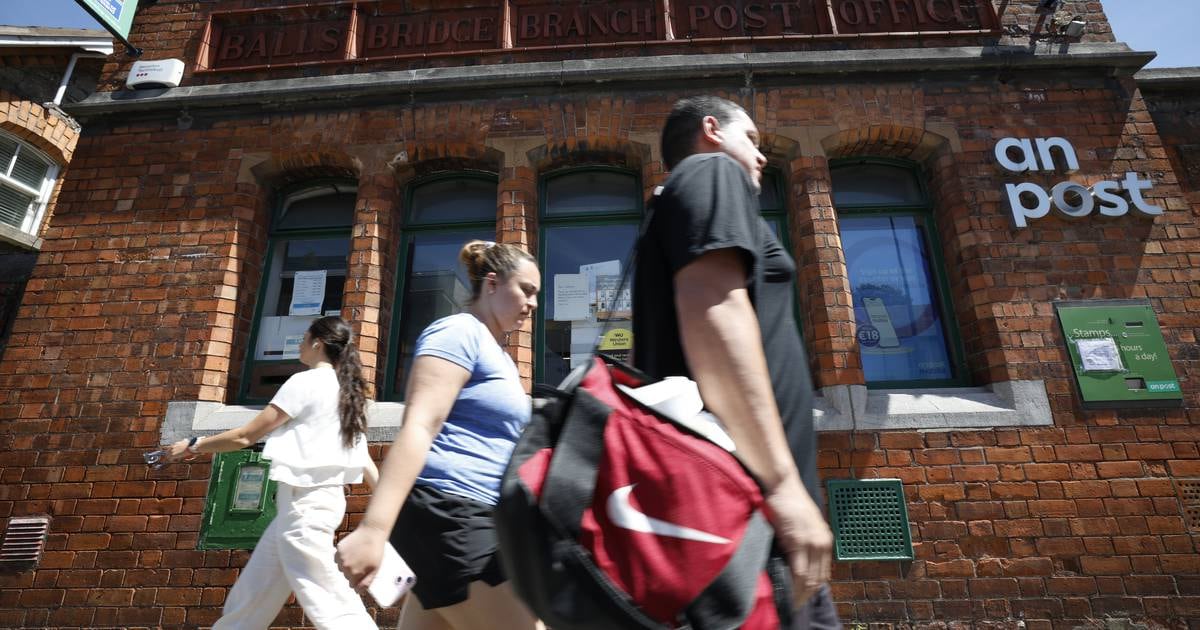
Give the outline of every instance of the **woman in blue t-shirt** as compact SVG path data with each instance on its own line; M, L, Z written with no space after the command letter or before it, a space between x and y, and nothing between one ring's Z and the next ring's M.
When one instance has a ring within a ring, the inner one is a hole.
M519 329L536 309L541 276L533 257L516 246L475 241L466 244L459 254L471 280L472 299L466 312L440 319L427 327L419 337L407 389L403 424L382 466L378 483L361 524L338 545L338 563L354 586L369 584L381 562L385 541L390 540L418 577L414 590L418 602L408 599L399 622L402 629L534 628L540 625L507 584L499 563L492 513L498 501L501 477L520 434L530 417L530 404L513 361L501 346L508 332Z

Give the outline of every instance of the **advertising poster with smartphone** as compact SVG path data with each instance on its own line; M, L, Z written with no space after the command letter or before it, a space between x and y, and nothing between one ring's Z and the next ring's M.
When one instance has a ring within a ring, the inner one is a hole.
M905 381L949 379L953 377L935 283L921 229L912 217L856 217L843 221L842 234L854 303L857 341L868 381Z

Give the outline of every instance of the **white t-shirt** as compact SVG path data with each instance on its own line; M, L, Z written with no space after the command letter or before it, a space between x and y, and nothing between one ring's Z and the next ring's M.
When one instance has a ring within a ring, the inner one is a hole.
M270 402L292 418L278 427L269 435L262 456L271 460L269 479L300 487L312 487L360 483L369 454L365 437L360 435L352 448L345 449L340 431L338 407L340 389L335 370L324 366L291 375Z

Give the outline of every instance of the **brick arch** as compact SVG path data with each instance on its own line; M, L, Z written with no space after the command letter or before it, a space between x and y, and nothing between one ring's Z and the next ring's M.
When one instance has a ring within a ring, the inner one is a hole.
M761 134L760 150L767 158L769 163L774 166L780 166L788 164L800 154L800 144L795 140L786 136L769 132Z
M605 165L619 167L640 172L652 162L651 146L640 142L608 136L590 136L588 137L568 137L530 149L526 154L530 164L537 172L542 173L573 166L590 165Z
M926 130L897 124L884 124L844 130L835 133L825 137L820 142L826 157L830 159L846 157L867 156L905 159L924 165L950 143L945 136Z
M434 145L417 145L410 151L395 155L388 163L394 174L397 184L402 187L417 179L439 173L462 171L483 171L499 175L503 167L504 154L495 148L466 143L441 143Z
M0 90L0 130L5 132L31 145L47 155L60 166L65 166L69 163L79 135L78 130L69 120L60 117L35 103L21 100L7 92Z
M297 185L313 179L336 178L358 181L363 170L361 160L353 155L337 150L324 151L320 150L304 151L274 152L265 159L250 167L250 171L263 189L269 191L275 191Z

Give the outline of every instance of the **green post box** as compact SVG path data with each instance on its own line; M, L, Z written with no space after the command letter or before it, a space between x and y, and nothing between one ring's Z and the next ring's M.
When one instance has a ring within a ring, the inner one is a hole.
M276 483L268 479L269 462L256 450L244 449L214 455L210 480L198 544L198 549L252 549L276 513L275 495Z
M1083 408L1177 407L1182 405L1182 392L1152 306L1146 300L1095 300L1078 302L1060 302L1055 305L1066 342Z

